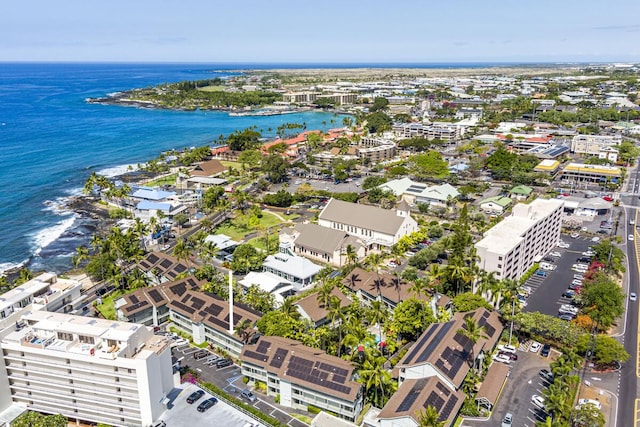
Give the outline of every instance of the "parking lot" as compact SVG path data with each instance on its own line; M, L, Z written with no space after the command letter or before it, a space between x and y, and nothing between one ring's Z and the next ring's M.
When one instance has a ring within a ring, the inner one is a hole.
M525 285L530 287L532 291L523 310L530 312L536 311L557 317L560 306L564 304L571 304L571 299L563 296L562 295L574 279L574 275L579 273L571 269L572 265L576 263L577 258L583 257L582 253L588 250L589 246L597 244L591 241L593 236L580 236L576 238L572 238L568 235L561 235L561 240L571 245L565 249L557 247L553 249L562 255L551 264L556 265L556 270L546 271L546 277L534 275L528 279Z
M203 413L197 410L198 405L206 399L212 396L208 393L191 405L186 400L191 393L199 389L199 387L193 384L183 384L183 389L175 389L172 395L172 402L167 406L170 408L165 411L161 418L165 422L167 426L186 427L201 426L224 427L243 427L248 425L257 426L264 426L233 407L221 401Z
M216 361L224 359L211 352L209 355L202 357L193 357L204 350L194 347L193 348L186 344L173 348L173 356L178 360L181 366L187 366L197 371L203 381L212 383L229 394L237 398L241 399L241 391L247 387L242 381L243 374L241 374L240 367L234 364L222 367L216 367ZM293 427L308 427L306 424L290 416L288 412L300 412L287 408L286 412L282 409L278 408L272 397L265 396L254 392L256 400L252 402L245 400L244 403L253 406L261 411L261 412L279 420L283 424ZM243 426L243 424L227 424L230 426ZM243 415L248 421L253 420L244 414ZM189 394L184 393L184 400ZM213 411L214 407L208 411Z

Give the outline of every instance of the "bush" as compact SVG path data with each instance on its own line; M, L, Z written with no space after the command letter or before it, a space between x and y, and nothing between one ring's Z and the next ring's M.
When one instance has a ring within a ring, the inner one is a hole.
M274 418L262 413L261 411L254 407L246 404L241 400L237 398L230 395L215 385L211 383L204 383L205 382L199 384L208 391L232 403L250 413L254 415L261 420L266 424L275 427L284 427L284 425Z
M245 376L245 377L242 378L242 380L244 384L248 384L249 380L249 378Z
M318 408L312 405L308 405L307 410L309 412L313 414L317 414L322 411Z

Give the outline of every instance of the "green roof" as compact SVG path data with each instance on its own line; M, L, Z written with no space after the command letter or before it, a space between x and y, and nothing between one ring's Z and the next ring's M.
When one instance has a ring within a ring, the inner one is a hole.
M510 198L501 196L495 196L482 200L481 204L492 202L504 208L511 204L512 200Z
M515 194L519 194L528 195L532 193L533 189L530 187L523 185L519 185L514 187L510 190L510 193Z

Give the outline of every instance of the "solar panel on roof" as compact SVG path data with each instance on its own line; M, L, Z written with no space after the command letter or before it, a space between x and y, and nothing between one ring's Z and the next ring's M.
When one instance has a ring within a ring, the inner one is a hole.
M419 340L414 346L413 350L411 351L406 359L406 363L411 363L414 358L418 353L421 349L424 344L430 337L434 332L441 324L436 323L432 323L427 329Z
M275 353L273 358L270 363L270 366L275 367L273 368L279 369L282 365L286 356L287 356L288 352L288 350L280 348L278 348Z
M177 284L170 286L170 288L171 292L179 296L182 296L186 291L186 285L183 283L177 283Z
M420 379L414 384L412 388L407 394L396 410L396 412L404 412L409 410L415 402L417 398L426 384L426 380Z
M146 260L153 264L155 264L159 259L159 258L156 254L152 253L151 253L147 256Z
M444 406L439 412L440 414L439 421L443 421L449 419L453 410L453 409L456 405L458 401L458 397L454 395L449 398Z
M171 304L177 307L190 314L190 315L194 313L195 311L194 309L179 301L173 301Z
M425 402L425 407L429 406L433 406L439 413L440 409L444 406L445 400L441 397L434 391L432 391L427 398Z
M151 289L153 290L149 291L149 295L153 300L154 302L158 303L164 300L164 299L160 293L157 289Z
M130 295L129 298L132 303L135 304L139 302L139 299L134 295Z
M344 376L334 375L333 377L333 381L342 384L344 384L346 380L346 377Z
M172 262L171 261L167 259L163 259L160 263L159 265L163 267L165 270L169 268L172 264Z
M265 355L253 351L247 350L244 352L244 356L246 356L252 359L259 361L265 362L269 358Z
M199 310L204 306L205 302L204 300L194 297L191 300L191 305L194 309Z
M417 358L416 362L422 362L427 360L431 354L435 349L441 342L445 336L453 326L455 322L447 322L449 323L442 324L440 328L435 335L435 336L420 355Z
M218 316L222 311L223 309L224 308L215 304L211 304L204 310L208 313L214 316Z
M226 322L217 318L218 317L210 316L207 320L211 323L217 325L226 330L228 329L228 322Z
M177 264L173 269L179 273L181 273L187 270L187 267L181 264Z
M266 341L261 341L258 345L257 349L255 350L259 353L266 354L270 346L270 343Z
M451 391L442 383L438 381L436 384L436 388L442 393L443 393L447 396L451 395Z

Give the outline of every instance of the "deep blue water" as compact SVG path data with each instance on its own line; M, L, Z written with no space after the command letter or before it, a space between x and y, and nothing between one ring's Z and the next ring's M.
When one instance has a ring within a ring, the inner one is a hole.
M266 67L255 64L193 65L167 64L21 64L0 63L0 202L0 271L27 261L32 269L46 269L61 272L71 267L71 256L76 246L87 242L95 224L59 209L60 201L79 192L90 173L129 164L137 164L156 157L161 151L208 144L219 136L255 125L268 137L268 128L276 129L281 123L306 122L308 129L323 129L342 125L331 113L312 112L266 117L229 117L225 112L183 112L88 104L85 98L104 96L108 93L167 82L202 79L226 73L212 75L211 70L233 70Z

